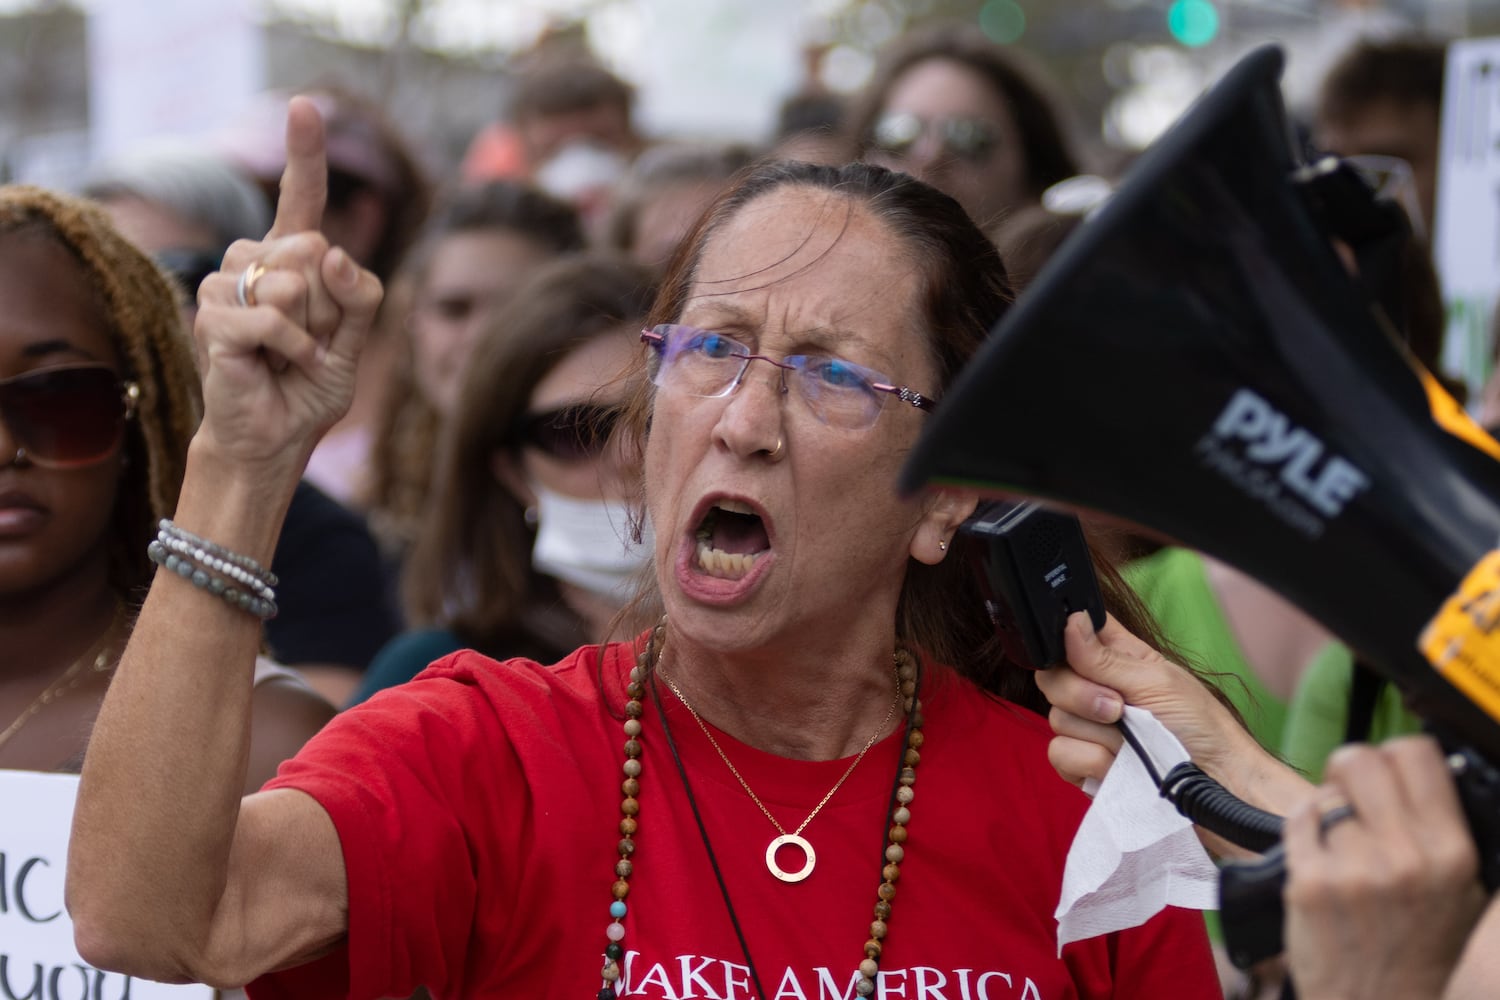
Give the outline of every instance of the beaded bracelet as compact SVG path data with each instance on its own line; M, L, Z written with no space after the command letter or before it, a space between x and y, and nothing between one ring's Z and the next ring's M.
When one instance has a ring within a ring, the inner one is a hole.
M273 598L264 597L234 587L222 576L212 575L205 569L186 558L171 552L159 541L152 541L148 547L148 557L155 563L177 574L198 588L222 599L232 606L254 615L262 620L267 620L276 616L279 610Z
M251 557L230 551L179 526L169 519L163 517L159 523L159 538L163 533L181 540L244 570L263 580L268 586L273 587L279 583L277 577Z
M164 529L157 535L157 541L169 551L221 576L226 577L264 599L274 600L273 584L279 581L269 574L258 575L246 569L238 562L231 561L175 535ZM216 546L219 552L228 551Z

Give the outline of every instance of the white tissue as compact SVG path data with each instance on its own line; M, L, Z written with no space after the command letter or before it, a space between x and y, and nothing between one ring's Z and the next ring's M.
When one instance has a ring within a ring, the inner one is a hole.
M1084 787L1095 798L1079 827L1066 860L1061 897L1057 909L1059 954L1066 943L1138 926L1169 905L1197 909L1217 909L1219 873L1198 839L1191 822L1160 794L1132 746L1126 742L1098 788ZM1148 710L1125 705L1123 718L1162 776L1189 756L1181 744Z

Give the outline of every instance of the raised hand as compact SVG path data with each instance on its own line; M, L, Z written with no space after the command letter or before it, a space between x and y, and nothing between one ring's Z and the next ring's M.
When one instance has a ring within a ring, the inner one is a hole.
M195 445L258 476L274 469L300 471L319 436L346 411L352 398L358 354L382 296L379 280L359 267L342 249L330 247L318 229L326 202L327 176L323 123L313 102L295 97L289 107L286 138L287 156L274 223L263 241L238 240L226 253L222 270L204 281L199 292L199 311L194 331L203 379L205 414Z

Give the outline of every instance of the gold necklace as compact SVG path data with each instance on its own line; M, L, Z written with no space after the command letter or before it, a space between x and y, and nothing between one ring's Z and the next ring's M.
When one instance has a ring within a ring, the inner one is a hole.
M781 882L797 883L810 876L816 864L816 853L810 842L801 835L803 831L834 795L885 731L901 702L902 686L898 665L892 664L896 681L895 694L886 716L841 776L796 829L789 834L756 794L729 758L698 713L675 682L662 671L658 661L656 671L692 716L700 729L743 789L780 834L770 842L765 853L765 862L770 873ZM805 865L799 870L790 873L777 863L777 854L783 846L795 846L803 852Z
M117 604L111 622L90 648L44 689L0 734L0 748L4 747L27 722L49 704L76 688L85 676L107 672L111 665L112 640L124 615L123 605ZM93 663L88 675L82 672L91 659Z

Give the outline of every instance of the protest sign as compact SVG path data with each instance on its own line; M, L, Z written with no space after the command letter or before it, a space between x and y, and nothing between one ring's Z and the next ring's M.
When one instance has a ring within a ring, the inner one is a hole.
M74 947L72 924L64 908L65 861L78 782L77 776L0 770L0 893L0 1000L211 1000L215 991L203 985L166 985L93 968L81 960Z

